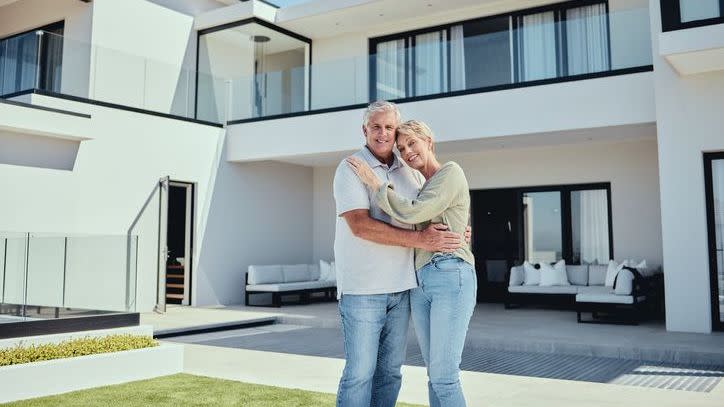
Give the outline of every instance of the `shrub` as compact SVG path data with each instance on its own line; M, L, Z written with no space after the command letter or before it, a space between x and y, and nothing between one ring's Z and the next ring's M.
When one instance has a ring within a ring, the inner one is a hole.
M152 337L128 335L112 335L107 337L93 338L89 337L70 340L55 344L32 345L25 347L20 346L6 349L0 349L0 366L12 365L47 360L114 352L158 346L157 342Z

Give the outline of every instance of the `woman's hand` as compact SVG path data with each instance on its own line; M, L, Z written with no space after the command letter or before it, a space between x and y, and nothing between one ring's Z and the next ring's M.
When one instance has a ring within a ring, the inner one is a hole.
M363 183L373 191L377 191L382 184L378 178L374 173L367 163L355 157L351 156L346 159L348 164L353 170Z

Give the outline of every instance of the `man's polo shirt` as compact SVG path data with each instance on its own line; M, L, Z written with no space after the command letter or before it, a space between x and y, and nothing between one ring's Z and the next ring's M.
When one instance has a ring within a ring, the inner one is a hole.
M414 250L410 248L378 244L355 236L346 221L341 215L351 210L360 209L368 210L371 217L396 227L411 230L413 226L397 222L381 210L374 201L374 197L353 171L344 159L337 168L334 179L333 189L336 206L336 230L334 248L336 267L338 295L349 294L359 295L393 293L408 290L417 286L414 268ZM391 166L381 162L365 147L353 155L368 163L374 172L382 182L391 182L399 194L412 199L416 197L424 181L421 174L404 164L396 154Z

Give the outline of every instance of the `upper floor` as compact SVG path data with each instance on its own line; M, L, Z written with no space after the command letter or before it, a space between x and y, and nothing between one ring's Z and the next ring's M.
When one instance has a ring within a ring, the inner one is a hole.
M478 130L499 136L522 133L521 123L543 120L536 99L572 110L556 110L557 125L548 127L552 131L576 130L579 126L654 122L652 58L657 51L675 66L682 54L682 40L665 36L703 29L722 30L720 0L484 0L334 0L313 0L280 8L267 1L205 0L4 0L0 2L0 94L9 97L32 93L143 110L206 123L230 124L231 143L236 133L253 140L255 128L263 129L264 136L287 127L272 123L249 126L250 122L284 120L313 113L322 128L334 124L341 112L357 111L371 100L387 99L430 112L466 111L474 114L482 103L499 117L513 118L508 125ZM719 69L710 42L724 39L697 33L707 64L696 69ZM651 9L661 7L662 24L651 24ZM652 50L652 35L661 36L658 50ZM268 156L259 152L229 159ZM681 29L672 32L671 14ZM639 104L629 109L620 109L632 100ZM249 150L247 142L232 150Z

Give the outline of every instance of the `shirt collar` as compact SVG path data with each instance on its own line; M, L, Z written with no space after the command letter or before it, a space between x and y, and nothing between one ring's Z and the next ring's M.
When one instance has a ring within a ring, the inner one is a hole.
M379 161L372 153L366 145L362 149L362 154L367 162L371 168L380 167L386 166L386 164ZM396 169L402 167L402 163L400 159L394 151L393 154L393 163L389 167L389 172Z

